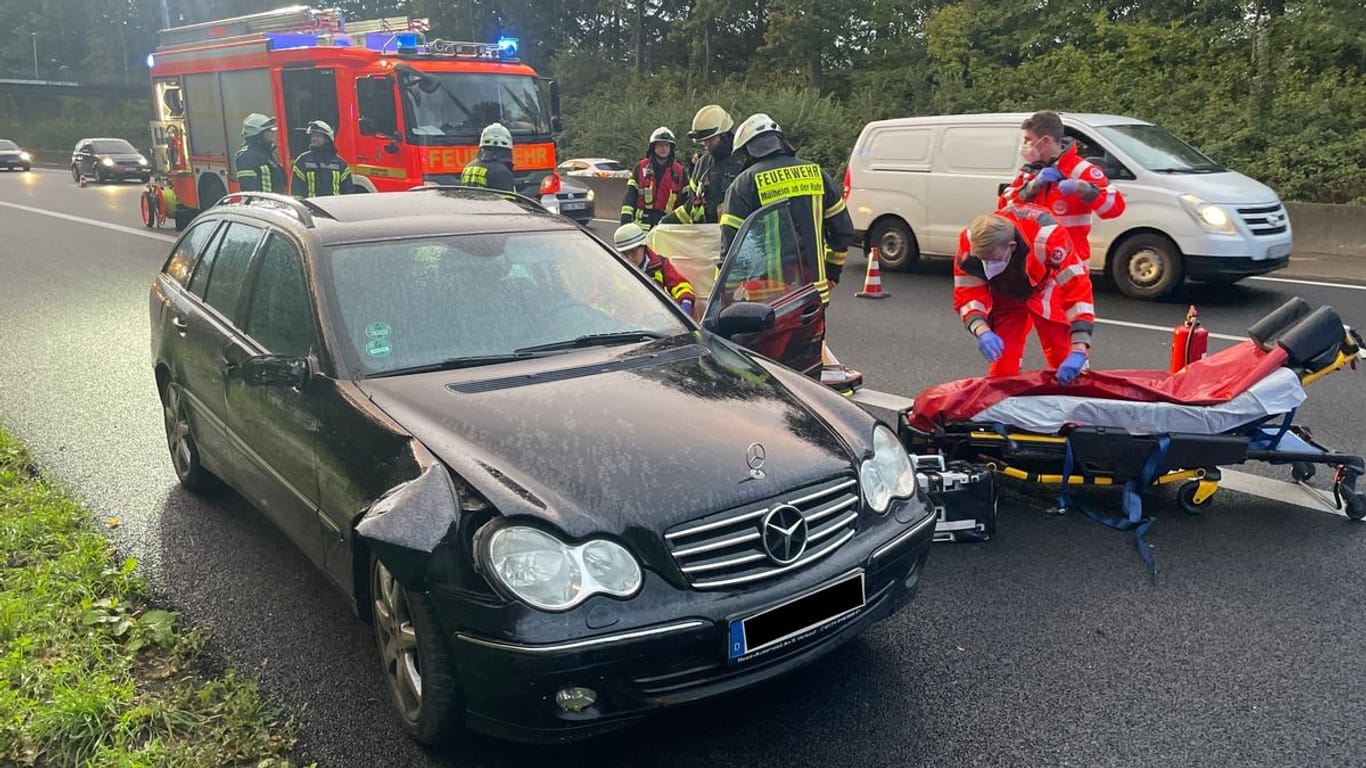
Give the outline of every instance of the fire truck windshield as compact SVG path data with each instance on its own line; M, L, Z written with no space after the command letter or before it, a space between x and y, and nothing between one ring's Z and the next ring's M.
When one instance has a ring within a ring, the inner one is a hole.
M530 76L455 73L451 72L424 72L425 78L409 80L404 90L406 119L410 141L417 144L448 143L452 138L464 142L477 139L483 128L494 122L500 122L516 136L544 136L551 132L549 117L536 80Z

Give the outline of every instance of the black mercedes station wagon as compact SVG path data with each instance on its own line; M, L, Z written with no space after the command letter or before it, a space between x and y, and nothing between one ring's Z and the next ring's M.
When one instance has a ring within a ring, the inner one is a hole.
M261 509L371 620L394 703L407 730L422 743L435 743L471 728L518 740L565 741L620 727L668 706L737 690L805 665L905 605L916 591L933 535L933 518L904 449L888 427L815 379L825 319L815 284L815 257L796 246L788 205L778 202L754 214L734 240L698 325L651 280L588 232L530 202L475 189L437 188L304 200L257 193L232 194L197 218L176 243L150 293L151 347L171 457L181 484L198 493L225 483Z

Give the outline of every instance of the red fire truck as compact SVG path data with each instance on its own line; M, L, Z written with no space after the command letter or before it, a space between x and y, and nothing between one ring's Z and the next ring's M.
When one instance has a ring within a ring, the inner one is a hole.
M171 218L180 230L193 216L236 189L234 155L241 144L242 119L253 112L275 115L279 124L278 158L286 167L309 146L305 129L310 120L324 120L335 128L338 153L352 164L355 183L366 192L401 191L424 183L457 184L462 167L476 155L479 133L489 123L500 122L512 131L518 192L554 202L561 186L556 167L554 136L560 129L558 88L519 60L517 40L506 38L490 44L428 39L426 20L403 17L347 23L340 11L293 8L162 30L150 63L155 110L152 131L157 178L146 187L141 206L144 225L155 228Z

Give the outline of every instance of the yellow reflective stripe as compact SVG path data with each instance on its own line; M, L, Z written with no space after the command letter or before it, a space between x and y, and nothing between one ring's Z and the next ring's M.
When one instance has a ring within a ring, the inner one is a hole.
M841 198L837 203L825 209L824 216L827 219L832 218L845 211L846 209L846 202Z
M269 165L264 165L260 167L261 172L260 176L261 182L261 188L263 192L273 192L272 173L271 175Z
M249 177L258 177L257 171L244 169L240 169L237 174L238 178Z
M741 218L732 214L727 213L720 216L720 225L723 226L738 229L743 225L744 220Z
M308 197L316 196L316 172L310 171L306 173L308 185Z
M676 285L671 291L672 296L675 300L679 300L683 296L693 292L691 285L685 281Z
M691 215L686 206L679 206L674 212L675 217L683 224L692 224L693 220Z
M842 267L844 266L847 256L847 252L843 251L839 251L827 250L826 257L826 263Z
M814 163L763 171L755 174L755 183L761 206L777 200L803 196L823 197L825 190L820 167Z

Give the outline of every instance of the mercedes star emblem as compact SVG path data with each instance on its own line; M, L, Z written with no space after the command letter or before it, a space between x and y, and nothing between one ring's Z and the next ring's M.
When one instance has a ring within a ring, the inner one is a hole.
M782 504L774 508L765 515L760 526L764 550L772 561L779 565L788 565L797 561L805 551L808 538L808 529L806 519L796 507L786 504Z
M757 442L749 445L746 452L746 462L749 469L750 476L754 479L762 479L766 476L762 470L766 457L766 452L763 445Z

